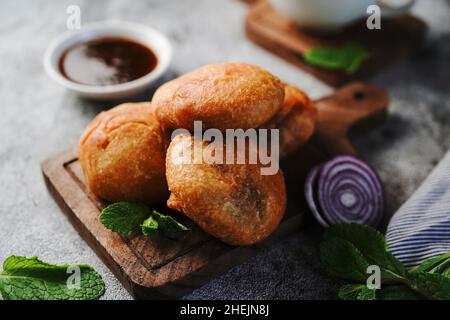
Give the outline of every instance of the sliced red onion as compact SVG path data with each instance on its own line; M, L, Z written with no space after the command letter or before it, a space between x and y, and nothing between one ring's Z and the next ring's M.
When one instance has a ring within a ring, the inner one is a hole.
M352 156L338 156L323 164L315 167L309 172L305 184L305 193L307 202L310 209L316 219L321 225L326 227L332 224L341 223L357 223L372 226L376 226L379 222L382 216L384 209L384 199L382 186L379 177L371 167L361 160Z

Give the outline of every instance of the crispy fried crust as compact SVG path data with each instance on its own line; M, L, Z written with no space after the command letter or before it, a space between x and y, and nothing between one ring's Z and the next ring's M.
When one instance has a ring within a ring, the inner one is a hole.
M150 108L150 103L144 102L140 103L126 103L99 114L87 127L81 138L79 146L79 158L90 190L99 197L113 202L118 201L138 201L152 204L162 202L168 198L168 190L165 175L165 156L164 137L159 123Z
M259 164L208 164L206 159L203 164L187 163L180 163L180 151L189 155L191 150L203 152L207 144L200 141L195 141L192 136L180 134L173 139L168 149L166 161L166 176L171 194L167 204L171 208L183 213L199 225L205 231L231 245L248 245L259 241L267 237L278 225L284 214L286 205L286 192L283 174L280 169L276 175L261 175Z
M296 151L310 139L314 132L317 119L317 111L314 104L302 90L290 85L285 85L285 96L283 105L281 108L270 121L263 126L265 128L273 129L278 127L280 136L280 158L283 158Z
M193 130L194 120L202 120L204 128L216 128L222 130L240 128L245 129L258 127L269 120L280 109L284 96L284 89L280 80L266 71L254 65L243 63L224 63L206 65L162 85L155 93L152 100L152 105L158 118L166 130L181 128Z

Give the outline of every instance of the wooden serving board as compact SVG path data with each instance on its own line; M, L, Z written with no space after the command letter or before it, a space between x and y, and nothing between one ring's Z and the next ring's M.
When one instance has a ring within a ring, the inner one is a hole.
M284 218L277 230L265 241L251 246L233 247L225 244L202 231L183 215L177 215L178 219L190 226L193 230L183 241L175 241L161 236L125 238L106 229L99 221L98 216L106 204L87 189L75 148L48 159L42 163L42 169L49 190L74 226L80 234L135 298L149 299L154 298L174 298L179 297L204 284L233 266L239 264L260 248L271 243L280 237L298 230L306 210L303 201L303 192L302 188L304 177L311 166L336 153L355 153L347 137L348 130L357 125L367 126L371 121L379 120L381 115L385 114L388 98L383 90L364 83L354 83L336 91L333 95L317 101L319 113L317 133L310 143L299 152L282 163L284 168L289 196L288 207Z
M317 35L302 29L293 22L280 14L265 0L252 1L246 20L246 33L249 39L333 86L339 86L354 80L366 78L370 75L386 67L392 62L416 48L423 40L426 29L425 22L411 15L406 15L394 18L382 19L380 30L368 30L364 21L360 21L344 29L340 33L333 35ZM351 42L361 44L369 51L370 57L362 64L357 72L350 74L340 71L325 69L308 64L303 58L304 53L313 48L337 46Z

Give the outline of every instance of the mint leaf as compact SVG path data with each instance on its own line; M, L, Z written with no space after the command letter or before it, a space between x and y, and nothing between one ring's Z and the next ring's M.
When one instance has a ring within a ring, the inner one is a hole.
M342 70L348 73L354 73L359 67L369 56L369 54L365 48L357 44L348 44L341 47L320 47L311 49L304 54L305 61L312 65L313 65L328 69Z
M146 236L150 236L156 234L158 230L158 223L151 215L149 218L145 220L141 226L142 228L142 233Z
M117 202L106 207L101 213L100 218L101 223L107 228L122 235L127 236L137 235L142 232L141 225L150 213L150 209L145 204L124 202Z
M376 293L375 289L369 289L366 285L362 284L348 284L350 285L345 285L340 288L338 295L341 299L346 300L375 300L375 293Z
M177 221L169 215L164 215L155 210L152 213L153 218L157 221L159 228L163 234L167 237L174 239L178 239L184 236L192 230Z
M423 295L430 299L450 300L450 279L442 275L434 273L418 272L412 272L408 275L408 279L412 282L412 288L419 292Z
M396 278L405 276L406 270L402 264L389 252L387 250L387 245L382 234L373 228L359 224L352 223L348 224L336 224L329 227L324 234L325 239L330 238L339 238L350 242L358 249L368 262L371 265L377 265L381 268L383 278Z
M151 214L149 207L144 204L139 203L119 202L110 205L103 210L100 216L100 220L104 226L113 231L126 236L136 235L142 233L147 236L155 234L159 230L166 236L173 239L178 239L182 237L191 230L168 215L164 215L154 210Z
M437 273L449 278L450 278L450 252L433 258L428 259L423 262L418 266L412 269L413 272L420 272Z
M369 265L368 261L364 257L358 249L351 243L349 241L338 238L327 237L322 241L320 248L320 256L322 263L328 272L343 279L353 282L360 282L365 283L368 276L366 272Z
M3 262L3 272L0 273L0 292L4 300L88 300L97 299L104 294L105 286L101 276L93 269L87 265L77 265L80 271L80 284L79 288L69 288L67 284L71 274L66 272L71 265L52 265L41 261L34 257L29 258L20 256L11 256Z
M382 286L380 290L377 290L377 299L384 300L422 300L425 298L420 295L408 287L404 285L388 285L386 286Z

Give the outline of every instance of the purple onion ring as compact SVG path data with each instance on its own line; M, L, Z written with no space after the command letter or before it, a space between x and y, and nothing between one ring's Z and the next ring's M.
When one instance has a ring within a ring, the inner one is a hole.
M361 160L355 157L346 155L344 156L338 156L323 164L315 167L309 172L305 184L305 194L308 206L316 219L321 225L327 227L332 224L341 223L356 223L363 224L375 227L379 223L384 211L384 199L382 185L378 176L372 168Z

